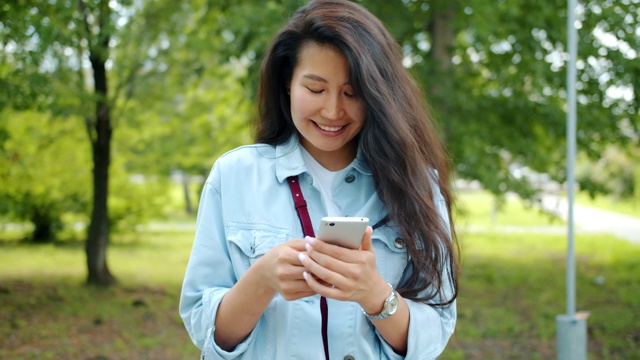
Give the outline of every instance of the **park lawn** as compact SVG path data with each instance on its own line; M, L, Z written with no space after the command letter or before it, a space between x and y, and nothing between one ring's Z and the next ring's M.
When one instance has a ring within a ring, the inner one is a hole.
M576 197L576 202L580 204L601 209L619 213L640 218L640 198L618 199L611 196L599 196L594 199L584 192L579 192Z
M12 241L0 241L0 359L195 359L199 353L188 337L177 312L179 292L193 237L193 231L146 231L125 236L115 236L109 250L109 265L119 284L106 290L83 286L86 273L83 244L70 242L45 245L35 245ZM503 233L492 230L465 232L463 226L459 233L462 257L457 329L441 359L546 359L555 357L555 316L565 313L565 261L566 241L565 236L517 232ZM640 271L640 245L619 240L609 235L579 234L576 239L577 263L577 309L591 312L588 322L590 359L627 359L640 357L640 289L637 285L637 275ZM526 227L550 224L548 216L525 206L518 200L510 199L496 218L502 224L514 223ZM476 194L468 198L462 197L461 202L473 209L462 215L456 215L459 223L485 226L491 222L491 196Z
M105 289L84 286L86 270L83 246L79 243L65 243L54 245L34 245L11 242L0 242L0 359L197 359L200 353L188 337L177 311L180 288L193 238L192 232L176 232L160 233L149 232L118 239L109 247L109 267L118 280L118 285Z
M566 240L564 236L554 235L492 233L460 234L463 252L457 329L442 359L544 359L555 358L555 316L566 313L566 279L565 266ZM625 359L640 358L640 289L637 285L637 276L640 272L640 246L606 235L578 235L576 239L577 265L577 310L592 313L587 322L590 359Z
M462 192L457 195L455 217L457 229L462 229L468 226L481 227L487 229L498 226L523 226L527 227L558 226L564 224L563 220L540 210L530 201L520 199L515 196L507 195L501 201L497 201L494 195L486 191L475 191L471 192Z

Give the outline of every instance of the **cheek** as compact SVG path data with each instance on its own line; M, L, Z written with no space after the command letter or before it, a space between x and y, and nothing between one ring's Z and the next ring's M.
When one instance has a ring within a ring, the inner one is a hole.
M364 122L365 114L366 113L364 104L361 102L360 102L352 104L349 108L349 116L355 121L359 123L363 123Z
M291 92L291 115L294 121L303 119L310 116L313 111L314 106L313 101L310 97L306 96L297 92Z

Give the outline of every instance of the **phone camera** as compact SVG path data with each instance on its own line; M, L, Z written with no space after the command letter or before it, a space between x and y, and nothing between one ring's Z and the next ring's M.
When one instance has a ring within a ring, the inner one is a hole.
M332 222L333 223L329 223L329 226L333 226L336 224Z

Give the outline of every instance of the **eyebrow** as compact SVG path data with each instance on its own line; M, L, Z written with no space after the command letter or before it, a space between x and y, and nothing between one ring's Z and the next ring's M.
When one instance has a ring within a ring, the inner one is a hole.
M328 81L322 77L318 75L312 74L304 74L303 77L311 80L320 82L324 83L328 83ZM349 85L349 81L347 81L342 85Z
M306 74L302 76L305 78L307 78L316 81L326 83L328 83L329 82L325 79L317 75L313 74Z

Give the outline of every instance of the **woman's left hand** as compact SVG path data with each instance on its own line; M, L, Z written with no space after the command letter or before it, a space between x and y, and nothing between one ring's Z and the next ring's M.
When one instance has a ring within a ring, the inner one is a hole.
M390 290L386 280L378 272L376 266L376 259L371 237L373 228L368 227L364 235L360 249L354 250L330 244L314 238L307 237L307 253L301 253L299 257L306 270L305 278L310 288L319 294L328 298L344 301L352 301L358 303L368 314L376 314L381 311L384 301L389 294Z

